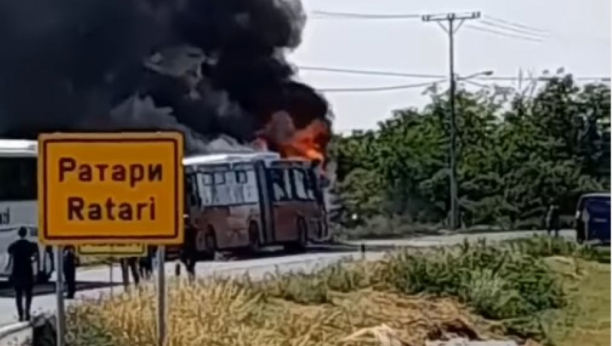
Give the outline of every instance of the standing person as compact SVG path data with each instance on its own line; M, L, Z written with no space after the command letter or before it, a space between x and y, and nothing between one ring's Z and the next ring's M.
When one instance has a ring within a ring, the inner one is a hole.
M552 231L553 231L556 238L560 237L559 236L560 222L560 213L559 206L555 204L554 206L553 204L553 209L551 219L551 225Z
M127 257L120 260L121 269L125 288L128 289L129 281L129 272L131 271L135 285L138 286L140 281L137 259L136 257Z
M148 246L147 249L147 254L139 259L140 274L143 279L147 280L151 278L153 269L153 257L154 253L153 248L152 246Z
M560 219L559 211L559 207L555 204L551 204L548 209L546 217L546 221L547 233L549 236L554 232L555 237L558 237L559 233Z
M196 255L197 253L195 243L195 231L191 228L187 228L185 236L186 240L183 245L181 249L180 255L180 259L183 263L187 272L188 278L190 280L194 280L195 278Z
M19 239L9 246L8 251L10 257L7 265L7 269L12 266L10 279L15 291L16 304L19 317L19 321L28 321L31 317L31 305L33 296L34 276L33 262L39 263L39 258L38 245L26 239L27 231L26 227L20 227L18 231ZM25 311L23 304L23 298L25 298Z
M67 288L67 299L73 299L76 292L76 259L75 250L73 246L68 246L64 248L63 265L64 276Z

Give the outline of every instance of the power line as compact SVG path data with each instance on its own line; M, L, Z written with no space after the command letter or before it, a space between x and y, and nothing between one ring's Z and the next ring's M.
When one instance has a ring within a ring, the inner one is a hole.
M407 84L387 86L375 87L351 88L317 88L318 91L323 92L377 92L398 90L402 90L422 87L426 87L431 86L445 81L447 80L443 79L437 81L411 84Z
M418 19L422 16L418 14L377 14L355 13L340 12L326 11L322 11L316 10L311 12L316 15L320 15L326 17L352 18L353 19Z
M467 25L467 28L474 30L506 37L528 41L537 42L543 42L543 40L541 39L514 34L487 28L471 25Z
M347 74L396 77L409 78L440 79L446 77L442 75L410 73L406 72L377 70L359 69L350 69L331 67L307 66L303 66L297 65L299 70L323 72ZM487 77L483 76L471 78L469 80L492 81L518 81L520 77L502 76L491 76ZM610 77L606 76L585 76L579 77L574 76L573 79L577 81L599 81L610 82ZM532 78L537 81L548 81L556 77L543 77ZM457 77L461 80L461 75Z
M429 78L436 79L443 78L446 77L442 75L424 74L410 73L398 72L384 71L364 70L350 69L338 68L324 67L302 66L298 66L298 70L313 71L339 73L352 74L363 75L386 76L396 77L419 78Z
M491 21L486 20L482 20L478 22L483 25L499 29L509 31L518 34L532 37L541 38L546 38L548 35L530 32L526 30L522 29L518 29L513 27L504 25Z
M522 24L498 18L488 15L486 15L486 18L492 21L498 22L505 25L510 26L516 27L522 29L536 33L547 35L551 33L548 31L529 26Z

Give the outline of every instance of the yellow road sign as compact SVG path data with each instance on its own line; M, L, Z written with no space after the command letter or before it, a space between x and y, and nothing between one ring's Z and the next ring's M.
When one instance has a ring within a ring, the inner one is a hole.
M117 245L105 244L103 245L79 245L76 247L78 256L123 257L145 257L147 254L147 247L142 244L125 244Z
M39 218L39 239L43 244L58 245L137 244L169 245L182 243L183 239L183 147L183 135L177 132L156 132L152 133L65 133L43 134L39 136L38 174Z

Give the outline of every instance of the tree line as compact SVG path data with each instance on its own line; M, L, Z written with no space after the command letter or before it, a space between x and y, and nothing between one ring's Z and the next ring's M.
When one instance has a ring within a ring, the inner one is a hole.
M458 140L458 182L461 226L492 225L510 229L528 229L541 227L546 208L552 203L557 203L570 221L578 197L584 192L610 191L610 87L599 83L579 85L570 75L551 76L540 89L517 91L496 87L471 92L460 86L456 96ZM330 146L330 156L336 164L336 183L334 189L337 200L332 219L347 228L362 225L374 217L400 217L407 222L444 225L449 216L449 99L447 91L438 91L435 87L427 90L431 101L422 109L408 108L395 111L391 118L379 123L375 130L355 131L349 136L335 135Z

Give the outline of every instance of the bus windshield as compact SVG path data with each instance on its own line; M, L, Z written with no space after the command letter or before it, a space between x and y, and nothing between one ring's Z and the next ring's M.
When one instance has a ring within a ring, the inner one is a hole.
M37 161L36 157L0 157L0 201L25 201L37 199Z
M587 210L591 213L604 214L610 214L610 200L608 199L591 199L586 202L586 206Z

